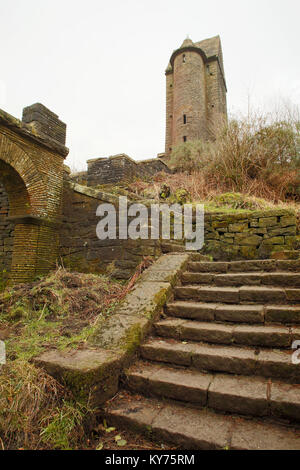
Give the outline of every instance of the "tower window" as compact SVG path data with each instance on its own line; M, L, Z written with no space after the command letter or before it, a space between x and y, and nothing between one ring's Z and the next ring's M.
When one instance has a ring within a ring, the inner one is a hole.
M183 55L183 63L187 62L186 61L186 57L184 53Z
M185 113L183 116L183 123L186 124L187 122L187 118Z
M183 138L184 143L185 142L187 142L187 137L185 135Z

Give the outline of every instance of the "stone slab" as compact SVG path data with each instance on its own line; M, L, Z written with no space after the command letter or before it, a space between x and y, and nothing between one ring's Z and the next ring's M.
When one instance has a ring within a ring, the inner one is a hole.
M234 413L258 416L268 415L267 384L267 379L249 377L218 374L214 378L209 388L208 397L208 406L214 409L222 411L228 411Z
M167 314L174 316L184 318L194 319L206 321L213 321L215 317L215 311L218 305L219 304L194 302L182 301L175 301L177 302L168 303L166 307Z
M261 305L218 305L215 311L215 319L219 321L231 322L248 323L264 323L264 307Z

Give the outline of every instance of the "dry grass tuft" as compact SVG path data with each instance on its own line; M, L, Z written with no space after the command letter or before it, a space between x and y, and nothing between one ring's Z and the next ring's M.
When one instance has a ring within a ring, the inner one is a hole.
M42 370L24 360L16 360L0 369L0 445L3 449L21 449L28 448L32 449L43 448L58 448L67 449L82 436L81 419L83 412L83 406L81 409L76 406L70 395L57 381ZM65 432L65 426L69 426L69 432ZM54 429L49 434L49 425ZM56 419L59 414L60 419Z

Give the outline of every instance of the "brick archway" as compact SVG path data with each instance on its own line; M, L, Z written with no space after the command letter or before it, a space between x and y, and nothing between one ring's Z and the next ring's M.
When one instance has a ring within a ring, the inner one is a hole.
M61 203L63 180L63 164L67 151L66 147L52 137L50 138L42 132L37 132L32 126L19 121L0 110L0 179L8 200L8 209L7 220L14 226L11 268L9 277L12 282L25 282L31 280L37 275L45 273L55 266L58 241L58 225L60 221ZM44 108L39 105L38 110L44 112Z
M12 141L6 136L2 134L0 137L0 173L3 179L6 179L7 183L6 183L9 187L8 192L8 196L13 207L10 215L22 215L25 213L30 213L33 215L40 215L41 209L37 195L44 191L45 187L43 179L43 175L38 172L31 158L22 148ZM23 198L27 198L27 204L30 204L30 210L20 209L15 208L15 199L16 197L15 190L22 193ZM20 210L23 210L23 214L20 214Z

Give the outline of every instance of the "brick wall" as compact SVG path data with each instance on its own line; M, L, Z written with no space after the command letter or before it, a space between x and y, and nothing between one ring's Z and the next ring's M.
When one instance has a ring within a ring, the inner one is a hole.
M66 124L59 120L58 116L43 105L39 103L30 106L23 109L23 113L22 120L23 122L32 126L38 134L43 134L56 141L64 145L66 140Z
M1 227L0 242L6 239L7 232L13 225L13 246L12 253L6 255L6 264L11 264L10 279L15 282L23 282L31 279L38 274L44 274L51 268L55 266L57 255L57 226L60 221L62 189L63 184L64 158L69 151L63 144L62 134L55 139L53 137L55 133L53 129L48 136L46 127L40 132L38 128L17 119L0 110L0 169L2 194L1 203L7 207L3 194L7 194L9 202L9 213ZM57 126L60 127L60 122L56 116L49 111L52 121L57 121ZM11 238L5 244L11 248ZM37 121L39 116L34 116Z
M7 216L8 216L9 208L8 196L2 183L0 178L0 278L7 278L7 273L10 271L12 258L13 246L14 229L14 225L8 221Z

